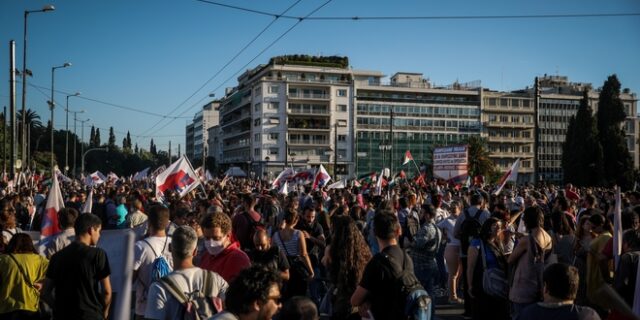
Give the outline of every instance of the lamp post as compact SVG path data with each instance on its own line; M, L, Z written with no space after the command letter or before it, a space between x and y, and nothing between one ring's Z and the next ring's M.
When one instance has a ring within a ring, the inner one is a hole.
M22 142L21 146L22 156L23 161L29 160L25 157L27 148L26 147L26 98L27 76L27 64L26 60L27 56L27 27L28 15L31 13L46 12L55 10L55 6L49 4L44 6L39 10L28 10L24 11L24 23L23 46L23 50L22 89Z
M82 154L81 173L84 173L85 171L85 167L84 165L85 161L85 157L89 152L96 151L103 151L108 152L110 148L106 147L104 148L93 148L88 150Z
M66 127L65 152L65 174L67 174L68 166L68 154L69 134L69 130L68 126L69 118L69 98L75 96L79 96L81 92L76 92L75 94L71 95L66 95L66 109L65 107L66 115ZM74 156L74 160L75 162L75 158Z
M81 146L81 154L84 153L84 132L85 122L92 120L89 118L85 120L79 120L81 123L81 140L80 138ZM76 160L76 144L74 140L74 144L73 165L73 172L77 177L76 165L77 161ZM74 135L76 134L75 131L75 118L74 121Z
M65 68L71 66L71 63L65 62L64 64L59 66L55 66L51 68L52 79L51 83L51 98L50 102L51 116L51 138L50 136L51 144L51 149L50 166L53 173L54 165L54 111L55 107L54 92L55 70L61 68ZM24 122L24 117L23 120Z

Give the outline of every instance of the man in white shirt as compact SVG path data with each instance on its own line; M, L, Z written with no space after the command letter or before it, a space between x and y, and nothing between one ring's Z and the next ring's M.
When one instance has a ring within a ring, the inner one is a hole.
M40 252L49 259L56 253L70 244L75 240L75 232L74 225L79 214L77 210L73 208L63 208L58 213L58 218L60 226L63 230L61 232L47 239L45 242L40 245Z
M132 228L137 226L143 223L148 219L147 215L142 212L141 210L142 206L142 202L139 200L135 199L132 204L133 208L132 213L127 216L127 221L128 227Z
M165 230L169 223L169 209L161 205L157 205L150 208L148 221L149 237L142 240L137 241L134 248L134 282L136 294L136 301L135 310L136 318L142 319L145 311L148 291L154 280L152 276L154 260L162 255L171 267L173 260L169 248L171 242L171 238L167 236Z
M171 249L174 265L174 271L160 281L155 282L150 286L147 298L146 308L144 314L144 319L179 319L184 310L183 306L169 289L165 283L169 280L177 290L183 293L187 293L193 297L198 293L207 297L212 297L214 304L213 309L221 310L222 305L228 286L227 282L216 273L193 266L193 258L197 251L197 236L195 231L189 226L181 226L176 229L172 236ZM211 281L209 290L205 290L205 276ZM213 313L208 315L212 317Z

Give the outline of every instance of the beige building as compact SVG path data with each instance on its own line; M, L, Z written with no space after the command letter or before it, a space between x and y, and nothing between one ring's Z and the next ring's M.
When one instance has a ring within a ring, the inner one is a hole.
M534 101L530 94L524 92L516 93L497 92L485 90L482 94L482 106L481 119L483 127L482 136L487 139L490 157L501 171L507 171L518 157L521 161L518 177L518 183L535 182L534 176L535 114Z

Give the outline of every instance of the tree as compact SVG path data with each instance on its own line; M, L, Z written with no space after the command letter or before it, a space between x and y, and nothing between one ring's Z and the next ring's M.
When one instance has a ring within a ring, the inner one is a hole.
M30 109L26 109L25 115L26 123L29 124L32 130L35 128L41 128L43 127L40 116L34 111ZM17 112L16 117L18 123L22 123L22 112Z
M487 140L478 136L471 136L467 139L468 149L469 168L468 172L470 176L474 177L479 175L489 177L497 171L494 163L489 157L489 153L487 149Z
M607 185L612 185L617 184L625 188L630 188L633 180L633 163L627 146L625 134L621 124L626 120L626 115L620 95L620 91L621 85L615 74L608 77L600 91L597 116L598 137L603 149L604 159L604 180Z
M95 128L92 124L91 128L89 141L89 145L90 147L94 147L95 135Z
M96 128L96 131L94 139L94 146L96 147L100 147L101 145L101 139L100 128Z
M576 116L571 118L563 148L563 154L562 163L564 174L564 181L572 183L579 186L598 186L603 185L604 181L603 170L604 161L603 148L598 138L598 131L596 121L589 103L588 91L585 90Z
M130 150L132 147L132 143L130 135L130 133L131 132L127 131L126 142L126 148Z
M114 132L113 127L110 127L109 132L108 144L109 148L115 148L116 144L116 138Z
M135 145L134 153L137 154L139 153L139 149L137 143Z
M157 152L156 147L152 138L150 142L150 147L149 151L153 156L157 155Z

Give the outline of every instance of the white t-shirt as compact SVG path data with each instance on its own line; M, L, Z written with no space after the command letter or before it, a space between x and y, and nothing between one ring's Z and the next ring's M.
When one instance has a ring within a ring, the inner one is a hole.
M171 241L171 237L149 237L147 238L136 242L134 248L134 267L133 269L138 271L135 283L136 298L135 313L138 315L143 315L145 311L147 293L152 283L151 275L153 267L153 261L159 256L153 255L155 254L164 256L164 257L173 269L172 257L169 248Z
M148 298L144 315L145 319L176 319L180 318L180 304L165 288L160 282L154 282L149 289ZM197 267L187 269L179 270L172 272L169 276L176 284L179 290L183 292L193 292L197 289L202 289L204 285L204 274L203 270ZM224 300L226 292L228 288L228 283L220 276L216 273L213 273L213 292L204 294L208 296L216 296Z

